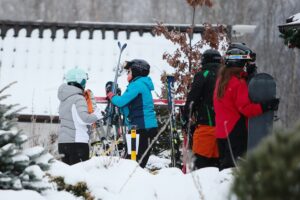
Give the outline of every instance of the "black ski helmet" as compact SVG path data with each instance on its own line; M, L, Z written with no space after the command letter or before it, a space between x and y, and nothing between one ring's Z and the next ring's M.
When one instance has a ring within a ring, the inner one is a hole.
M138 76L148 76L148 75L150 71L150 66L147 61L140 59L133 59L135 60L127 61L125 66L124 69L128 69L130 68L132 72L132 77L134 78Z
M111 92L112 91L113 85L114 83L112 81L108 81L105 86L106 93Z
M244 67L247 62L254 62L256 59L256 54L248 47L247 47L245 43L231 43L228 48L225 54L225 66L228 67Z
M221 63L222 58L220 53L217 50L213 49L209 49L205 51L204 52L201 57L201 64L204 65L210 63Z

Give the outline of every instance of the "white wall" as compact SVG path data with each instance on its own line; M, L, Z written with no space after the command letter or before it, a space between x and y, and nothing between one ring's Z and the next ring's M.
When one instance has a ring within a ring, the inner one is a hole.
M44 147L47 151L52 153L52 155L58 155L57 150L58 152L57 140L59 125L60 124L48 123L35 123L37 122L26 123L18 122L17 125L18 128L23 130L23 131L28 138L27 142L23 145L24 148L36 146L40 146Z
M16 103L27 107L20 113L29 114L57 115L58 107L57 90L60 84L63 83L63 75L69 69L78 66L86 70L89 74L89 80L86 86L94 92L95 96L105 96L104 87L107 81L113 80L119 52L118 51L117 41L113 39L113 31L107 31L105 40L102 40L102 36L100 31L95 31L93 40L88 40L88 32L82 32L81 39L76 39L76 35L75 31L69 31L69 39L64 39L62 30L57 31L56 38L52 41L50 37L50 30L45 30L42 39L38 38L38 30L33 30L31 38L25 38L26 33L24 29L20 30L18 38L13 37L13 29L8 31L4 40L0 39L0 47L3 51L0 52L1 67L0 68L0 89L14 81L19 81L5 92L12 95L6 102L9 103ZM172 70L165 61L162 60L162 56L165 51L172 52L176 48L173 44L161 37L153 37L149 33L145 33L142 37L136 32L131 33L131 37L127 41L125 32L119 32L119 40L122 43L126 42L128 44L122 57L121 62L136 58L146 59L151 64L151 70L150 75L153 79L155 90L159 95L161 86L160 75L164 70L171 72ZM126 75L122 75L118 81L123 92L127 86ZM199 39L200 34L195 39Z

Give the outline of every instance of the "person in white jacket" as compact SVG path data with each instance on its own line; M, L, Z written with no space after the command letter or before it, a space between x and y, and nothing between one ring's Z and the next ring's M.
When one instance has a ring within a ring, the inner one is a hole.
M94 112L90 114L88 112L87 103L85 98L83 94L88 77L87 73L83 70L78 68L74 68L65 73L65 79L67 83L63 83L58 90L58 97L60 101L59 110L60 127L58 134L58 148L59 154L63 154L62 162L72 165L89 159L89 147L88 143L89 141L88 126L100 119L102 115L100 109L96 108Z

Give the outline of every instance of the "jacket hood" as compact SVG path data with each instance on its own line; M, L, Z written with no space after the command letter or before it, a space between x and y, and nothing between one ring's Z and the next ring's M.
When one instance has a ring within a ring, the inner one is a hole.
M61 85L58 90L58 99L61 101L63 101L69 97L76 94L81 94L83 93L81 89L77 87L76 87L65 83Z
M134 82L138 83L142 83L146 85L151 91L154 90L154 86L151 78L147 76L148 77L138 77L133 80Z
M214 70L218 69L221 65L220 63L208 63L202 66L202 70Z

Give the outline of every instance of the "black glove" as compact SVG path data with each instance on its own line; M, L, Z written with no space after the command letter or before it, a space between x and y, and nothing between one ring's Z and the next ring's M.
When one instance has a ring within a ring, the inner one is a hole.
M118 87L116 91L117 95L120 96L121 96L121 89Z
M278 110L278 106L280 101L279 98L277 98L261 103L261 105L263 112L272 111L276 111Z
M257 70L257 67L255 63L251 63L247 64L247 65L246 69L248 76L252 76L252 75L256 74Z

